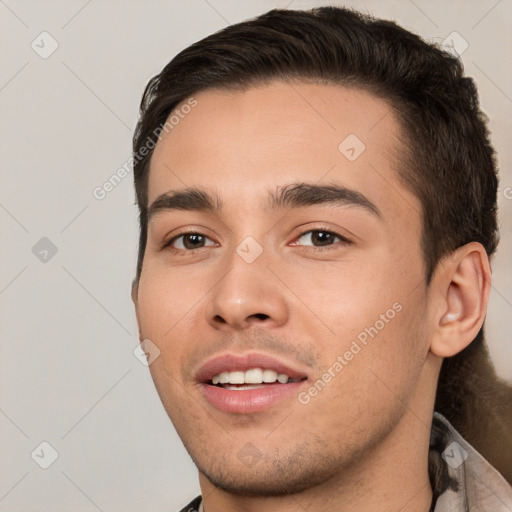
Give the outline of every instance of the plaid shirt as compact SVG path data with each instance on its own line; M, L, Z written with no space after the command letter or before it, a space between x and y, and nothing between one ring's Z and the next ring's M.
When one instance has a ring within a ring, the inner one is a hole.
M434 411L434 416L442 424L445 431L445 447L442 453L442 458L446 461L451 484L446 490L435 492L439 497L433 505L432 512L512 512L512 488L496 469L491 466L453 427L444 416ZM179 512L204 512L201 496L199 496Z

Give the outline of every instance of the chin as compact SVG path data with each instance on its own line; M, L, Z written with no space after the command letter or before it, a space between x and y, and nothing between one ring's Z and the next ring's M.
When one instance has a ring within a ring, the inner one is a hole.
M276 497L297 494L327 482L340 473L340 466L344 466L342 462L318 451L311 453L307 450L308 446L295 446L293 453L281 454L275 454L272 458L266 454L259 460L250 466L243 465L235 454L231 455L225 452L221 457L212 457L203 451L197 457L189 452L200 473L205 477L216 487L230 494L251 497Z

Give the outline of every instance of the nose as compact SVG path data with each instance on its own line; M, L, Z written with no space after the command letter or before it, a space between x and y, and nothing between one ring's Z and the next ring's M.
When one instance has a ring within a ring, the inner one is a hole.
M219 330L244 330L252 325L263 327L276 327L286 323L288 316L288 306L282 282L267 268L265 259L262 254L255 262L248 263L234 251L225 274L214 287L208 297L208 302L206 308L207 319L211 326Z

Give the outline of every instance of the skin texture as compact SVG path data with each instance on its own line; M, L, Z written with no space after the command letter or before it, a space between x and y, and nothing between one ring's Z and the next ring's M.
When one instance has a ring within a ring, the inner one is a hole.
M217 194L223 204L222 211L163 211L151 219L141 279L132 290L141 339L150 339L162 352L149 368L166 411L198 469L206 512L324 510L331 505L335 510L428 511L432 495L427 472L428 443L437 378L442 358L459 352L473 339L484 319L491 275L484 249L476 242L458 249L438 266L431 285L426 287L420 241L422 225L420 201L402 185L396 172L401 136L399 126L385 101L360 90L325 85L274 82L240 92L208 90L196 95L197 106L157 144L152 158L149 182L149 205L162 193L199 185ZM310 377L299 390L306 391L350 348L352 342L398 302L402 309L305 405L295 396L256 414L221 413L203 397L193 375L208 358L220 353L266 352L302 370ZM295 182L341 185L361 193L380 210L380 217L356 205L320 205L272 210L266 207L267 191ZM357 159L350 162L337 146L352 133L367 146ZM247 236L254 237L264 252L250 264L235 251ZM193 251L185 248L183 236L173 246L161 249L163 243L185 232L202 234L207 238ZM249 441L260 459L249 467L238 454ZM350 244L336 237L323 246L314 235L327 230L347 238Z

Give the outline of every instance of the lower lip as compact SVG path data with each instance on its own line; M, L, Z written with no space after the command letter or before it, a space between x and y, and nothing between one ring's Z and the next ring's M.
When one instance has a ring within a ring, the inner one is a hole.
M241 390L230 390L220 387L207 384L201 384L201 391L209 402L218 409L224 412L239 414L248 414L258 412L266 409L285 399L297 394L298 389L305 384L306 380L284 384L268 384L261 388Z

